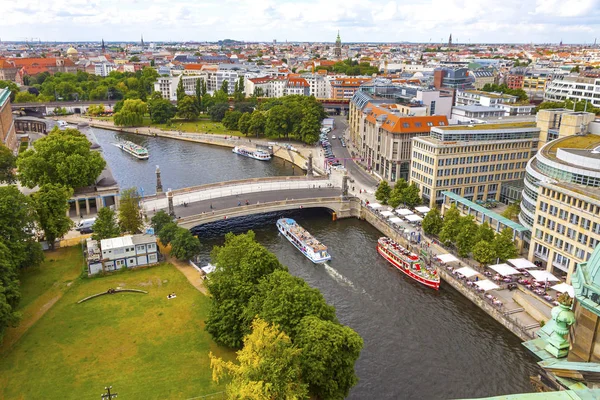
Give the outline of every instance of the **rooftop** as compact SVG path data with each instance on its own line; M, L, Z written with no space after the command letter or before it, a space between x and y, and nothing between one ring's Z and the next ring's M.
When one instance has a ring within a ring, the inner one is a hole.
M569 136L563 139L554 140L551 144L544 150L549 153L555 153L558 148L579 149L592 149L600 145L600 135L589 134L587 135L579 135Z
M110 250L117 248L121 248L127 246L133 246L132 235L126 235L126 236L107 239L101 239L101 248L103 251Z
M489 130L500 129L523 128L535 128L537 127L535 122L527 121L520 121L518 122L497 123L491 124L463 125L455 125L439 128L437 129L448 130Z

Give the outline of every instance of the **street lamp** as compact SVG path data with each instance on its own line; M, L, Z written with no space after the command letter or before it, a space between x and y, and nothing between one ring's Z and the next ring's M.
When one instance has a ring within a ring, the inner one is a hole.
M112 386L107 386L109 387L105 387L105 391L107 391L107 393L102 394L101 397L102 400L108 399L109 400L117 398L117 393L111 393Z

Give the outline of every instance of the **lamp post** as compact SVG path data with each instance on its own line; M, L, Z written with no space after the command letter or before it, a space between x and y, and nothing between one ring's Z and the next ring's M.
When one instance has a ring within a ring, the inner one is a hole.
M105 387L105 390L108 392L101 395L101 399L104 400L106 399L111 400L117 398L117 393L111 393L112 386L107 386L109 387Z

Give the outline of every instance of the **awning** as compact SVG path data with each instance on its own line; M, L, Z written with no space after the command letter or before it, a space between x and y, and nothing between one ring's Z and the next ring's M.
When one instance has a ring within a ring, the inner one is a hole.
M489 267L498 273L503 276L507 276L516 274L520 274L521 272L507 264L496 264L498 265L493 265Z
M411 222L415 222L422 221L423 219L423 218L417 215L413 214L409 215L406 215L405 218L406 219Z
M417 212L424 213L428 213L430 210L430 208L425 206L418 206L420 207L415 207L415 209Z
M413 214L413 212L411 210L404 208L400 209L396 209L395 212L399 215L404 216Z
M485 291L497 289L499 288L499 286L489 280L482 280L474 282L477 286Z
M527 272L531 275L539 282L550 281L559 281L559 278L556 277L547 271L533 270L528 270Z
M389 218L389 221L394 224L399 225L402 223L402 219L398 217L393 217Z
M565 283L561 283L551 287L551 289L553 289L561 293L567 292L571 298L575 297L574 294L574 287Z
M445 254L439 255L436 257L441 261L445 263L448 263L460 261L453 255L448 253L449 254Z
M507 260L508 263L513 265L514 267L518 269L522 269L537 268L537 266L528 260L523 258L518 258L520 259L511 259Z
M382 206L382 205L378 203L372 203L368 204L368 207L375 209L383 207Z
M382 211L379 213L383 216L388 217L394 216L394 213L390 211Z
M467 266L459 269L455 270L455 272L460 274L468 278L475 275L479 274L478 272L471 268Z

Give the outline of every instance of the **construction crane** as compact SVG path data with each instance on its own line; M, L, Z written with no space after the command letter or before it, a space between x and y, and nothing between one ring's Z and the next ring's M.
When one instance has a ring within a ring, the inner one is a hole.
M32 47L30 43L36 40L39 42L40 42L40 38L26 37L22 37L26 43L26 44L31 51Z

